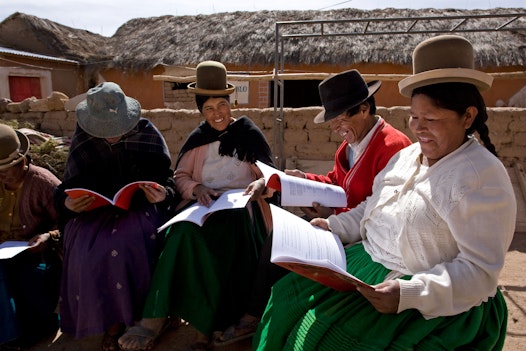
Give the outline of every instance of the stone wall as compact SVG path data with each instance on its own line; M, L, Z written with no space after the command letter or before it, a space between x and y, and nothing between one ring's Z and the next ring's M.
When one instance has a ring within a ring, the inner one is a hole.
M284 166L286 162L296 159L318 161L332 161L334 153L341 141L339 136L331 132L329 124L313 124L312 119L321 110L320 107L284 109L283 122L283 141L278 137L273 137L281 128L275 123L274 108L258 109L232 109L234 116L247 115L261 128L273 150ZM505 108L488 108L489 118L487 123L490 131L490 137L496 148L500 158L506 166L511 166L515 160L526 165L526 108ZM156 109L152 110L143 110L143 116L151 120L159 129L166 139L170 150L174 159L188 134L202 119L197 110L177 109ZM39 130L57 136L72 136L76 123L75 111L59 111L37 112L31 111L19 113L8 112L0 113L0 118L6 120L14 119L31 122ZM387 108L379 107L377 112L394 126L405 133L414 140L407 126L408 118L408 107L398 107Z

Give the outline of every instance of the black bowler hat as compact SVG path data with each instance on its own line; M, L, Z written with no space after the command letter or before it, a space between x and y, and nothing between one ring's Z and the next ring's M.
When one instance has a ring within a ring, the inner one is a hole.
M319 85L319 93L324 109L314 119L314 123L323 123L338 116L348 110L364 102L371 96L377 92L381 85L381 81L376 80L368 83L365 82L360 73L356 70L348 70L325 79Z

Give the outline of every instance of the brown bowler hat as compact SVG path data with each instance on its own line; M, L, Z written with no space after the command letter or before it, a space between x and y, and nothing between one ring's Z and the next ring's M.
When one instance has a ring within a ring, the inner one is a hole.
M490 88L493 80L493 77L486 73L474 69L474 54L472 44L466 39L460 36L454 35L441 35L425 40L417 45L413 52L413 75L402 80L398 85L401 94L407 97L411 97L412 91L416 88L432 84L452 82L469 83L474 85L480 90L486 90Z
M30 143L26 135L20 132L15 130L9 126L4 124L0 124L0 170L3 170L15 165L22 161L29 150Z
M227 72L226 68L222 63L215 61L203 61L196 66L196 82L188 84L188 89L189 91L199 95L210 96L223 96L232 94L235 90L235 86L227 82Z

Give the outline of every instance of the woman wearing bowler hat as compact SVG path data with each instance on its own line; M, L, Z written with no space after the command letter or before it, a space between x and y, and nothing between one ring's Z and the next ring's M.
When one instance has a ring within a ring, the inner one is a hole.
M151 348L155 340L162 331L168 316L180 317L197 329L198 334L190 347L194 350L207 350L213 332L223 329L236 321L245 311L261 245L267 235L270 224L270 207L263 197L267 197L264 180L261 172L255 164L256 159L272 166L272 157L269 145L259 128L247 117L233 118L231 114L229 96L236 88L228 82L225 65L216 61L205 61L198 64L196 71L196 82L189 84L188 89L195 94L196 104L204 119L196 129L192 131L183 145L176 162L175 183L183 199L181 207L197 202L208 207L212 200L226 190L243 188L252 197L245 208L214 212L206 221L202 227L190 222L179 222L172 225L167 231L164 248L157 265L142 320L118 340L123 350L142 350Z
M513 188L505 168L497 157L488 135L486 108L479 90L489 89L493 77L474 69L473 49L470 42L460 36L442 35L421 42L413 52L413 75L399 82L400 93L411 98L409 126L417 141L394 155L383 170L375 177L372 194L355 208L327 218L315 218L310 222L337 235L346 246L347 271L373 287L359 287L354 292L339 292L292 273L284 277L273 286L272 295L255 337L254 348L258 350L443 350L502 350L506 333L507 313L505 301L498 287L498 279L514 232L517 208ZM474 136L475 130L479 135L483 145Z
M57 214L53 207L53 193L60 180L46 169L32 164L29 153L30 143L26 135L4 124L0 125L0 244L9 241L28 241L31 247L10 259L0 259L0 350L16 350L30 347L44 337L56 332L58 325L58 317L55 312L58 300L61 269L60 249L59 244L60 234L57 229Z
M162 236L157 234L157 228L166 221L176 198L173 183L170 154L163 136L151 122L141 117L141 108L138 101L125 95L119 85L111 82L104 82L88 90L86 98L77 105L76 112L78 125L72 139L63 181L55 193L55 205L59 212L64 244L64 267L61 291L60 311L62 332L79 339L104 332L101 347L103 351L118 350L117 338L124 332L125 326L133 325L140 316L148 290L153 269L158 256ZM95 197L86 195L74 198L67 195L64 190L72 188L87 188L110 198L123 186L134 181L155 181L159 186L141 185L139 191L134 194L128 211L110 205L88 210Z

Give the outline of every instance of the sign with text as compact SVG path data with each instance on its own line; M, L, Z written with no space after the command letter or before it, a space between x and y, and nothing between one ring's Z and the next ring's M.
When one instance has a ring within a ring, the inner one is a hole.
M230 96L231 102L232 104L236 98L238 102L238 104L245 104L245 105L249 103L249 82L247 81L230 81L230 83L234 85L236 88L236 92L234 93Z

